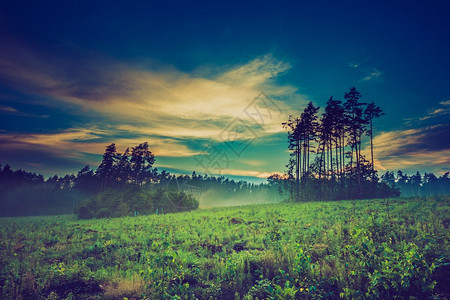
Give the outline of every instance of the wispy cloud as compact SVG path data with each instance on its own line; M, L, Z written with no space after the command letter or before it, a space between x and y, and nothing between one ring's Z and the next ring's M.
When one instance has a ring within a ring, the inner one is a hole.
M234 176L251 177L261 178L263 179L267 178L274 173L281 174L280 172L276 171L271 172L263 171L250 170L232 169L225 169L220 172L220 173L214 175L230 175Z
M439 103L441 107L435 107L431 109L423 116L415 118L411 118L405 119L405 124L409 126L414 125L421 124L423 127L423 124L427 124L428 126L432 125L445 123L449 122L450 112L450 100L446 100L448 101L443 101Z
M430 109L424 116L420 117L405 119L405 125L410 126L414 125L414 129L397 130L386 132L382 132L375 137L374 142L375 166L381 170L400 170L398 169L413 171L424 170L430 172L441 173L445 170L450 172L450 141L447 136L450 136L450 124L449 120L450 114L450 101L442 101L439 107ZM368 147L365 153L369 153Z
M242 160L241 163L242 163L249 166L258 167L263 166L265 164L264 161L257 160L245 159L247 160Z
M445 115L450 114L450 108L436 108L438 109L434 109L427 114L427 115L418 119L421 121L422 121L437 117L437 116L441 116Z
M106 145L111 142L115 142L118 150L123 151L128 147L135 146L143 142L142 138L135 137L131 138L116 138L112 141L108 140L110 136L114 136L118 133L113 130L101 130L97 128L80 128L76 129L70 129L55 133L25 134L4 134L0 135L0 149L15 149L30 150L44 147L48 147L48 151L60 157L73 158L81 158L86 154L100 154L104 152ZM185 145L173 139L161 137L157 139L148 139L152 152L159 156L174 157L182 157L200 154L200 152L191 150Z
M26 117L39 118L47 118L50 116L46 115L42 115L27 113L19 110L13 107L9 106L0 105L0 114L10 114L18 116Z
M374 68L369 74L362 79L363 81L367 81L381 78L382 74L383 76L385 72L382 71L376 68Z
M347 65L352 68L357 69L367 61L368 61L369 57L367 53L367 49L363 47L354 55L347 61Z
M450 169L450 142L447 138L450 133L450 124L441 124L416 129L400 130L379 133L374 139L374 155L376 159L374 162L376 168L380 170L424 170L433 171L445 169ZM368 147L365 152L369 153Z
M11 113L17 113L18 111L17 109L13 108L14 107L0 105L0 112Z

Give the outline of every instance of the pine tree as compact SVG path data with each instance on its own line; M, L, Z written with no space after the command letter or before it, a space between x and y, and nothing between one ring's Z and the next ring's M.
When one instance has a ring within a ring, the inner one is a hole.
M119 159L119 155L117 152L116 147L114 143L110 144L112 145L107 146L101 163L97 169L96 174L100 180L100 188L99 192L106 190L109 184L114 178L115 168L117 164Z
M144 183L146 179L150 178L152 174L151 169L155 161L155 157L149 149L148 142L144 142L137 146L132 148L131 159L130 158L131 167L133 178L136 183L140 185Z
M370 136L371 156L372 170L374 170L373 146L373 119L376 118L380 117L384 114L381 109L381 108L375 105L374 102L370 102L372 103L368 104L364 112L364 117L366 122L369 123L370 127L366 134Z
M360 164L361 152L361 137L365 130L363 126L367 123L363 117L363 109L364 103L360 103L359 100L361 98L361 94L357 91L355 87L351 87L349 92L345 93L344 97L346 101L344 104L345 112L346 113L347 125L349 129L349 141L352 151L351 159L350 164L350 170L353 171L353 157L355 157L356 163L356 176L358 187L358 194L360 199L361 189L361 168Z
M288 149L292 152L290 156L294 158L290 160L289 163L292 167L295 166L295 201L300 201L300 185L301 161L300 163L301 157L301 153L302 139L304 132L300 118L290 115L287 122L282 123L283 128L288 129Z
M119 155L119 161L117 165L114 169L114 173L116 177L115 183L124 184L129 183L130 180L132 176L132 172L131 168L130 157L131 153L129 148L127 148L124 153L120 154Z

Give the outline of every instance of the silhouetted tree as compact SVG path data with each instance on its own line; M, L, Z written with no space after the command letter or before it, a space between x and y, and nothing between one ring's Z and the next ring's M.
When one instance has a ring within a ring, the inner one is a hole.
M120 156L116 149L115 143L110 144L112 145L107 146L101 163L97 169L95 174L99 177L100 183L100 187L99 192L105 191L110 182L116 178L114 178L115 172L115 168L117 165Z
M417 173L409 177L409 181L411 186L413 196L419 196L420 192L420 188L422 183L422 178L419 172L415 172Z
M302 182L304 186L310 176L309 168L310 162L310 153L315 153L314 149L315 147L313 143L316 139L318 131L319 124L317 120L318 118L317 113L320 107L314 107L313 103L309 102L307 106L301 115L301 120L303 136L303 163Z
M116 181L115 184L127 184L131 180L132 174L131 176L132 170L130 160L130 149L126 148L125 152L119 155L120 158L114 172L116 177Z
M439 192L439 181L437 177L432 173L425 173L423 177L423 194L424 194L429 196Z
M130 160L133 179L135 183L140 185L146 182L146 180L150 180L152 175L151 169L155 161L155 157L149 149L148 142L144 142L135 147L132 148L131 158Z
M301 154L302 138L304 135L304 129L300 119L291 115L287 122L282 123L283 128L288 129L288 150L292 151L291 156L289 163L291 168L295 170L295 201L300 201L300 182Z
M353 166L353 156L356 160L356 177L358 185L358 193L361 193L360 159L361 155L361 138L364 131L364 125L366 124L366 120L363 117L363 109L364 103L360 103L359 100L361 98L361 94L357 91L355 87L351 87L349 92L345 93L344 97L346 101L344 104L347 122L349 129L349 142L352 150L350 166L352 170Z
M364 116L365 120L370 126L369 130L367 130L367 133L370 137L371 154L371 158L372 168L374 168L373 147L373 119L381 116L385 114L381 111L381 108L375 105L374 102L370 102L372 103L369 103L364 111Z
M387 185L391 187L395 187L396 183L395 182L395 177L393 172L391 171L387 171L386 173L381 176L381 181L387 184Z
M73 183L68 184L73 185L73 189L74 188L88 196L94 195L97 191L98 187L98 182L93 170L87 165L81 169L78 173Z

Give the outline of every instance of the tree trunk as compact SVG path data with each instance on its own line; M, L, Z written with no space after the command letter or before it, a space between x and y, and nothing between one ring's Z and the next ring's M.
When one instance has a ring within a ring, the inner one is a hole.
M374 164L373 147L373 132L372 123L372 119L370 119L370 136L371 152L371 158L372 168L372 172L374 172Z
M299 196L300 193L299 188L299 182L300 164L300 159L301 155L300 150L301 152L300 146L300 142L301 141L297 140L296 151L296 189L296 202L298 202L300 197Z

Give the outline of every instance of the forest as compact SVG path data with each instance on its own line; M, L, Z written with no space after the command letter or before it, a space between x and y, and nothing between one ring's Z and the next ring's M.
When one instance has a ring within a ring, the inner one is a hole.
M159 171L154 165L156 159L147 142L128 148L122 153L117 150L115 143L106 146L101 162L95 170L86 165L76 174L46 178L42 175L21 170L12 170L9 165L0 165L1 209L0 216L22 216L35 215L76 214L82 219L177 212L196 209L200 206L205 207L281 202L325 201L335 200L446 195L450 194L450 184L449 171L439 177L430 173L408 175L401 171L388 171L379 176L374 164L373 140L375 119L382 117L384 113L374 102L364 103L360 92L354 87L344 94L344 102L330 97L323 112L311 102L296 115L292 115L280 125L287 131L287 150L291 153L284 174L275 173L267 178L267 182L259 184L250 183L242 180L238 181L221 176L201 175L194 171L190 174L171 174L165 170ZM371 150L365 155L364 147Z
M295 185L295 180L286 180L277 174L269 176L266 183L257 184L229 179L223 176L210 176L193 173L189 175L174 175L164 170L160 172L155 168L150 168L140 175L141 182L137 183L138 178L114 168L125 165L131 168L132 164L124 164L125 159L122 154L115 153L114 161L108 175L102 175L101 170L110 156L109 149L115 148L113 143L107 147L102 164L95 170L85 166L76 175L54 176L45 179L43 175L20 170L12 170L8 164L0 167L0 188L1 192L0 203L0 216L19 216L75 214L82 218L130 216L135 214L155 214L157 209L159 213L178 212L198 208L199 206L207 207L282 202L291 202ZM387 171L376 183L378 196L397 195L408 197L443 195L450 195L450 179L448 173L438 177L432 173L417 173L409 176L401 171L396 173ZM304 186L330 184L329 180L310 178ZM319 195L318 191L310 191L307 200ZM119 172L123 177L114 178L111 172ZM372 187L373 183L369 180L366 184ZM332 200L338 200L337 196Z
M146 142L137 146L127 149L122 154L117 151L114 143L106 147L102 161L95 171L88 166L83 167L76 175L54 176L46 179L43 175L20 170L12 170L8 164L3 167L0 164L0 185L2 196L0 200L1 211L0 216L22 216L41 215L76 214L82 218L131 216L137 214L148 214L178 212L199 208L200 200L204 207L237 205L280 201L278 192L271 184L257 184L225 178L224 176L211 176L198 174L194 171L189 175L176 175L153 167L155 159Z

